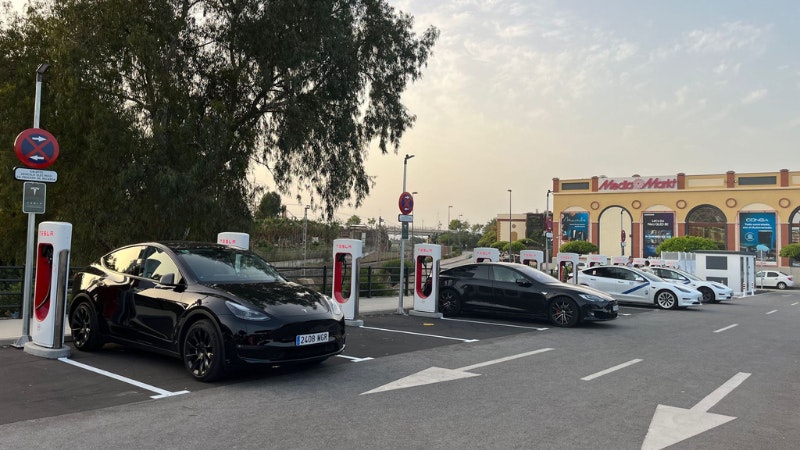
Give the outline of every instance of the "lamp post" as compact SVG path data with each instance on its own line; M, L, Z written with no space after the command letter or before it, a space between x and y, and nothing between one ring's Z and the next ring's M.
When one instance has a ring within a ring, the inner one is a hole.
M413 212L412 212L411 231L411 241L412 249L415 244L414 237L414 229ZM415 191L413 193L412 191L412 196L415 196L419 193Z
M451 209L453 206L454 205L449 205L448 208L448 217L446 226L446 230L449 230L450 222L450 215Z
M550 218L549 205L549 197L552 192L549 188L547 191L546 198L545 226L545 265L544 267L546 271L550 258L549 247L550 249L550 240L552 237L552 222Z
M511 194L512 196L512 190L508 188L509 198L509 239L508 252L509 262L513 262L512 241L512 199Z
M403 307L403 300L405 285L405 281L404 277L405 271L405 240L401 234L400 264L400 289L397 314L405 314ZM406 187L407 161L415 156L406 154L404 159L403 180L403 188L402 192L406 193Z
M625 233L623 223L623 208L620 208L620 217L621 239L620 243L621 245L621 256L625 256Z
M304 221L303 238L304 252L303 273L305 277L306 272L307 260L307 223L308 225L307 216L307 212L310 207L308 204L304 208Z

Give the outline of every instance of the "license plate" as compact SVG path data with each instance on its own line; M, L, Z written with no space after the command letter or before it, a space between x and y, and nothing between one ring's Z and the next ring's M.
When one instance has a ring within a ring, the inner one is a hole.
M613 305L611 310L615 312L619 310L619 306L617 305Z
M329 332L318 333L301 335L296 336L296 346L301 346L327 342L329 338Z

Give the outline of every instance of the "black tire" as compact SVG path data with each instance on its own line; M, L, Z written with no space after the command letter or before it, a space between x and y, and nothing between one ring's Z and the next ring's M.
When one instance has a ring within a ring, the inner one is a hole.
M655 302L658 307L662 309L678 309L678 301L676 295L672 292L666 289L660 291L656 293Z
M207 320L199 320L191 325L184 338L182 347L184 364L189 373L198 381L207 382L213 381L221 377L224 371L224 351L222 339L213 324Z
M786 283L782 282L778 282L776 286L778 288L776 289L783 290L787 288L787 287Z
M717 303L718 301L713 290L707 287L702 287L698 289L703 295L701 302L705 304L708 303Z
M577 304L573 299L565 297L558 297L551 302L548 307L548 317L552 324L559 327L573 327L581 322L581 313Z
M459 294L453 289L442 289L439 296L439 312L445 316L458 316L461 312L461 300Z
M73 345L79 350L84 351L93 351L101 348L104 344L103 338L100 333L97 315L91 303L86 300L82 300L72 311L69 320Z

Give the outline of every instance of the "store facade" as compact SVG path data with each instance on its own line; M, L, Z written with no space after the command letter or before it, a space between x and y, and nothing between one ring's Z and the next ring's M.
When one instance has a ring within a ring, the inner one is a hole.
M717 241L723 250L755 252L761 264L769 266L789 266L791 261L778 255L783 245L800 242L800 173L784 169L776 172L707 174L703 175L634 176L618 178L599 176L583 179L553 179L553 248L555 252L564 243L573 240L586 240L598 245L600 254L608 256L629 255L636 257L657 257L656 249L661 242L675 236L700 236Z

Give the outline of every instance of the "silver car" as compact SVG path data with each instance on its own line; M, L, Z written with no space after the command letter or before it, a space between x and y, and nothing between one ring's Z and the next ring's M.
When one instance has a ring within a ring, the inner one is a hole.
M702 293L691 287L669 283L653 274L638 269L621 266L594 266L577 272L578 284L585 285L607 293L621 302L640 303L655 305L663 309L674 309L701 305Z
M712 281L708 281L688 272L679 269L662 267L653 267L651 269L654 274L666 281L691 287L701 292L703 296L702 303L714 303L733 298L733 289L722 283Z
M790 275L780 271L774 270L763 270L756 273L757 285L759 287L773 287L782 290L793 286L793 277Z

